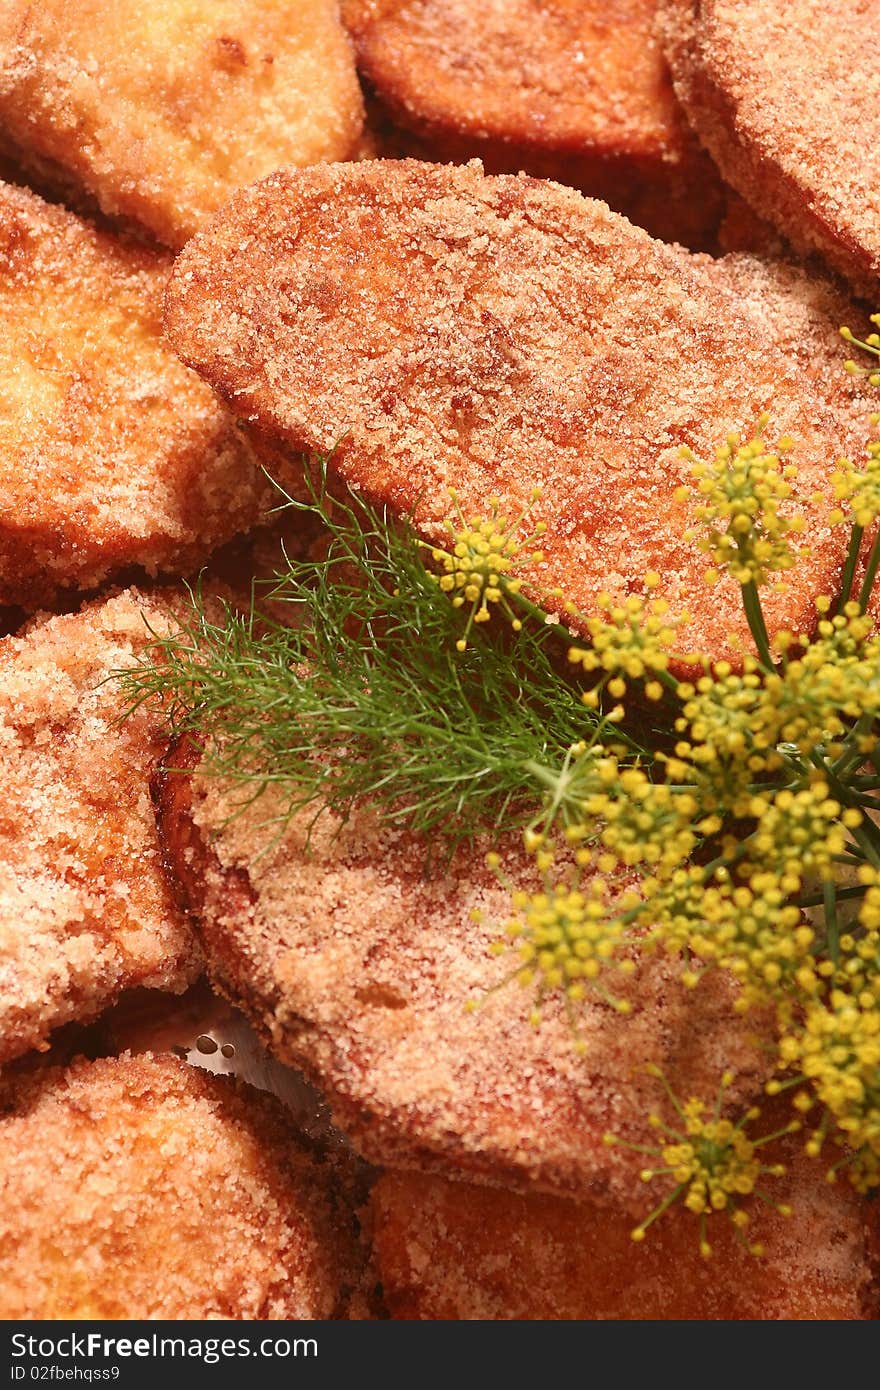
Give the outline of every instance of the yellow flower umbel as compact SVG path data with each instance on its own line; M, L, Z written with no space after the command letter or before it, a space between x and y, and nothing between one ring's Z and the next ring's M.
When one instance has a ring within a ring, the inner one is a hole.
M868 888L858 915L858 927L852 932L847 932L839 938L838 958L834 979L862 1009L869 1009L880 1004L880 912L880 888L876 881L876 871L867 870L875 881Z
M673 1182L673 1189L632 1232L632 1239L641 1243L651 1225L678 1201L699 1219L700 1254L708 1258L713 1251L708 1238L708 1219L717 1213L726 1213L743 1245L756 1256L764 1253L759 1243L747 1243L742 1233L751 1220L741 1201L754 1193L787 1216L789 1208L770 1199L757 1186L763 1176L781 1177L785 1171L783 1164L763 1165L757 1152L761 1147L798 1127L797 1121L775 1133L751 1140L745 1128L761 1114L757 1107L750 1108L736 1123L721 1116L725 1093L733 1081L733 1073L724 1073L712 1109L696 1097L680 1103L659 1068L650 1065L648 1071L660 1079L682 1126L679 1130L668 1126L656 1112L649 1116L649 1124L664 1135L666 1141L656 1146L631 1145L607 1133L604 1141L610 1145L624 1142L624 1146L653 1157L658 1161L642 1171L641 1177L647 1184L665 1178Z
M654 782L639 766L621 767L616 756L601 760L605 774L604 785L588 792L580 803L578 821L567 826L566 839L573 844L592 839L599 848L599 868L606 873L620 867L645 866L655 876L672 872L693 852L699 841L697 799L686 789L674 789L662 781Z
M868 446L868 459L861 471L847 459L841 459L837 470L831 478L836 500L840 505L829 517L830 524L839 524L851 518L864 531L880 516L880 441L873 441Z
M683 702L681 716L675 721L675 732L682 736L674 747L674 757L667 759L667 776L679 782L693 782L707 816L719 811L732 816L747 816L752 787L759 777L779 770L783 763L776 746L779 740L780 717L754 661L746 657L742 674L733 673L725 662L716 666L712 675L703 676L694 684L680 684L678 692Z
M872 636L873 622L854 601L833 617L821 616L816 636L793 639L789 633L778 634L774 644L783 654L780 670L765 677L764 699L776 719L776 741L797 746L806 755L822 745L832 754L834 745L848 734L851 725L866 716L870 719L880 714L880 640ZM820 613L828 605L820 603Z
M687 985L696 986L708 966L727 968L743 987L736 1006L741 1010L773 999L782 1009L793 995L812 995L818 987L812 950L816 934L789 899L789 890L774 873L755 874L749 883L737 883L725 868L710 874L699 866L680 869L653 894L650 905L653 924L652 940L683 953L686 963L682 978Z
M834 878L834 859L844 853L847 843L847 831L859 827L863 818L856 808L845 808L832 796L827 783L817 771L800 789L783 788L771 794L763 793L752 798L751 813L759 823L749 842L749 865L777 873L781 885L794 894L800 890L804 875L812 873L823 879Z
M782 1063L799 1071L826 1110L826 1116L808 1143L808 1152L818 1155L832 1120L838 1131L836 1141L851 1151L829 1174L832 1179L839 1167L847 1167L851 1181L859 1192L867 1192L880 1182L880 1004L866 992L854 997L846 991L834 989L827 1000L814 1002L807 1011L802 1028L790 1030L779 1042ZM810 1098L801 1091L795 1101L802 1110L810 1109Z
M601 672L601 680L596 689L586 693L583 698L590 707L595 707L604 688L617 700L625 695L628 681L642 681L645 695L654 701L661 697L664 686L674 690L676 684L668 675L669 658L678 628L688 621L686 613L676 619L669 618L667 601L660 598L649 600L633 594L619 603L603 592L598 598L600 614L585 621L593 643L590 647L572 646L568 653L569 660L589 672ZM652 572L646 576L646 588L654 588L660 576Z
M531 503L512 526L500 510L499 498L491 498L489 517L472 516L468 521L463 515L454 489L450 489L450 496L456 508L458 525L452 519L445 522L453 541L450 551L437 547L432 549L432 559L442 567L443 573L437 578L440 588L450 595L453 606L460 609L469 606L465 634L455 643L458 651L465 651L472 624L490 621L490 604L498 605L518 631L523 625L512 608L509 600L519 594L523 581L512 572L526 551L530 563L538 563L544 558L541 550L527 550L546 530L546 523L538 523L532 535L522 538L516 534L540 493L535 490Z
M509 978L535 991L535 1002L529 1017L536 1027L540 1024L542 1003L547 994L560 993L569 1004L582 1000L588 987L622 1014L630 1012L629 1001L611 996L598 977L612 964L623 975L632 974L633 962L619 955L627 933L629 899L618 902L616 911L611 904L611 891L606 879L592 875L583 883L576 872L569 881L552 880L550 856L539 851L538 859L545 875L544 890L535 894L512 889L511 899L515 914L502 926L506 938L493 944L492 954L500 954L514 946L520 963ZM488 863L498 872L497 858L491 855Z
M804 528L803 518L783 515L779 506L793 496L790 481L796 474L796 469L782 460L793 444L787 439L780 440L775 453L766 448L762 435L764 420L756 436L744 443L737 435L730 435L709 464L697 459L690 450L686 450L702 501L695 512L700 526L685 534L711 559L715 569L730 573L741 584L763 584L769 575L792 568L796 557L790 538ZM687 500L689 489L679 491L679 500Z
M767 419L762 419L755 437L747 441L731 434L709 462L701 461L687 448L682 453L690 460L698 491L697 526L685 533L712 561L705 578L713 583L722 571L731 575L741 586L745 610L761 661L768 668L772 665L766 628L756 590L771 576L792 568L798 556L792 545L792 537L804 529L804 517L788 515L780 509L793 496L790 482L797 470L782 460L792 446L790 439L780 439L775 453L766 448L762 434ZM690 501L691 489L682 486L675 494L678 501Z

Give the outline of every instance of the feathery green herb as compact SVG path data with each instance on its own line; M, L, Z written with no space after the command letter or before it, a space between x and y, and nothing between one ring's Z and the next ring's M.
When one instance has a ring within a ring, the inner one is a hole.
M450 847L484 830L526 824L542 797L541 770L562 764L572 745L601 738L606 721L584 707L579 690L556 667L561 629L544 622L509 628L487 623L473 626L467 650L460 651L461 619L410 529L354 493L330 497L325 464L317 472L308 504L286 499L286 505L317 517L326 529L327 547L321 559L286 558L285 572L256 592L248 614L192 592L192 613L169 637L156 637L137 666L118 675L133 706L152 698L165 703L173 735L196 732L210 748L204 770L238 782L248 803L271 783L280 788L288 813L310 803L345 816L357 800L370 799L391 820L419 832L439 832ZM287 609L286 622L268 616L281 604Z

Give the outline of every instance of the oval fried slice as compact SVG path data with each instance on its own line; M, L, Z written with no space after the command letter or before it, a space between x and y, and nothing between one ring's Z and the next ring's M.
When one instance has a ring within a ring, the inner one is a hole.
M242 811L241 794L213 779L168 771L159 792L160 820L170 865L198 919L212 981L249 1016L281 1060L303 1068L326 1095L337 1123L368 1159L404 1167L421 1167L554 1191L641 1202L640 1156L602 1142L607 1129L643 1143L646 1115L659 1095L659 1082L644 1071L644 1062L654 1060L685 1094L713 1094L726 1067L736 1071L740 1097L759 1086L768 1064L766 1019L734 1015L734 987L720 971L710 974L696 991L680 984L681 965L664 957L645 958L630 982L613 977L613 988L631 1000L632 1013L625 1018L597 995L589 995L577 1012L578 1051L574 1022L559 1001L546 1001L540 1030L529 1021L531 996L509 980L519 958L490 951L511 914L510 895L487 868L479 845L427 868L427 846L397 829L382 828L367 810L342 823L309 809L280 834L271 791ZM541 886L518 843L506 845L503 872L516 884L537 892ZM167 763L173 769L199 763L200 752L191 746L173 749Z
M330 1164L320 1161L298 1137L280 1103L245 1086L211 1076L174 1059L147 1055L74 1062L68 1069L50 1068L4 1086L5 1113L0 1116L0 1260L16 1273L0 1288L0 1313L6 1319L312 1319L339 1316L358 1273L359 1261L353 1216Z
M150 571L186 569L199 563L220 543L254 526L270 510L272 492L260 464L283 477L285 468L278 452L244 433L195 373L184 369L162 338L161 303L171 257L114 236L24 190L0 184L0 313L5 327L0 348L0 601L31 608L56 599L61 589L93 587L111 573L138 564Z
M168 610L132 590L69 615L38 622L20 636L0 640L0 782L3 810L0 826L0 1062L40 1046L60 1023L93 1018L125 988L140 985L181 992L201 968L189 924L176 905L164 875L148 782L161 750L163 719L143 706L122 724L117 722L125 705L119 688L106 683L112 671L132 664L149 637L147 622L158 632L168 628Z
M177 259L166 299L166 327L175 346L245 417L300 448L329 453L344 479L414 521L428 538L439 538L452 484L466 513L484 511L495 494L509 516L521 512L537 484L544 491L535 515L548 523L538 578L589 614L603 589L622 599L653 569L661 572L665 597L695 615L686 642L717 657L731 655L727 634L747 634L736 584L704 589L705 558L685 536L694 513L674 493L690 476L681 445L709 458L731 430L753 435L764 411L771 419L769 438L793 436L801 502L824 489L841 451L863 449L870 406L853 400L834 321L802 277L755 269L769 302L742 293L743 270L730 280L724 264L661 245L603 206L555 185L521 177L485 177L477 164L459 168L384 161L280 173L239 195ZM802 630L811 623L813 593L834 590L844 541L808 509L812 560L794 571L787 593L766 595L769 626Z
M801 1155L797 1140L780 1150L789 1174L773 1183L773 1196L793 1207L790 1219L754 1203L748 1235L764 1244L763 1258L749 1255L724 1217L711 1217L712 1259L700 1256L697 1220L680 1207L662 1217L638 1247L631 1240L632 1218L625 1212L535 1194L524 1196L413 1173L385 1172L371 1191L370 1212L375 1267L391 1317L408 1319L629 1320L872 1320L878 1312L877 1283L865 1239L865 1204L846 1186L825 1184L820 1164Z
M335 0L169 0L155 7L137 0L78 0L73 8L63 0L46 0L37 7L22 0L8 0L0 12L0 124L15 153L44 180L83 187L106 214L135 222L168 246L179 247L234 190L280 166L346 158L356 146L363 123L362 100L349 41L341 25Z
M694 127L725 177L763 217L775 223L795 246L807 252L818 250L863 293L876 300L880 270L880 159L876 130L880 86L875 59L880 20L878 0L784 0L660 0L660 27L678 95Z
M657 0L519 0L499 5L475 5L469 0L343 0L343 19L354 41L359 70L393 121L422 140L409 151L432 160L462 162L477 155L493 173L521 171L552 178L604 200L656 235L702 247L710 241L722 211L723 188L711 161L701 152L680 111L653 28Z

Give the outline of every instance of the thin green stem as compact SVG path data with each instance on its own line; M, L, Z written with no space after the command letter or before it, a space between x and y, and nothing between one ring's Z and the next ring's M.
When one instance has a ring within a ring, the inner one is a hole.
M837 902L863 898L868 890L866 886L859 885L843 888L835 887L835 897ZM799 896L794 899L794 905L804 909L824 904L826 900L825 886L822 891L803 896Z
M872 592L878 569L880 565L880 528L878 528L868 556L865 573L859 594L858 602L862 612L866 611L868 602Z
M833 617L848 601L851 594L859 553L864 532L862 527L854 523L852 527L849 544L840 583L839 596L832 606L831 612Z
M839 930L837 910L837 902L838 896L836 886L833 880L826 880L823 885L823 898L827 946L830 957L836 968L839 962Z
M880 868L880 829L869 819L864 819L860 825L852 829L851 833L853 837L862 848L868 861L873 867ZM835 795L845 806L858 808L858 800L840 780L818 751L814 749L810 760L822 771Z
M751 580L741 586L743 606L760 661L767 671L772 671L774 666L769 640L758 589L754 581Z

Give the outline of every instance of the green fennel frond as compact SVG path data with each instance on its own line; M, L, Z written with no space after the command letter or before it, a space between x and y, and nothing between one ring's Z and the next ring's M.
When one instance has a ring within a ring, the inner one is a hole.
M425 564L426 551L409 527L354 493L330 496L324 465L319 468L309 503L285 502L318 518L326 529L327 547L321 559L285 559L284 571L257 593L248 612L204 600L199 588L191 592L191 609L171 635L154 638L138 666L118 674L132 707L148 699L163 702L173 734L196 733L209 748L203 770L238 782L247 801L273 783L289 815L308 803L345 816L357 801L370 800L390 820L418 833L438 833L451 846L481 831L527 824L542 793L533 766L560 764L573 744L590 743L607 727L600 714L585 708L579 690L556 669L558 634L549 623L530 620L518 630L499 623L474 627L466 651L458 650L462 619ZM289 615L285 622L266 615L278 613L281 604Z

